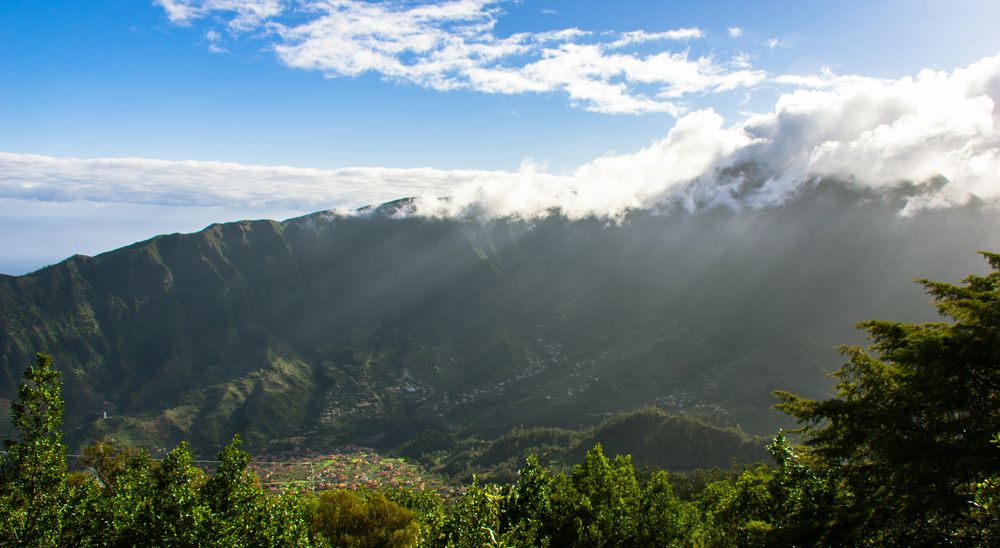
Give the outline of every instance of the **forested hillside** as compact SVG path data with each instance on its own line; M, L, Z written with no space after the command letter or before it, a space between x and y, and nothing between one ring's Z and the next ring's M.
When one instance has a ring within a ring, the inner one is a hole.
M952 280L983 268L972 251L1000 247L1000 221L992 210L974 202L962 208L899 215L907 190L882 193L820 180L780 207L740 211L724 208L633 213L618 222L595 218L573 221L557 214L535 220L434 219L412 214L405 200L347 216L319 213L282 222L250 221L210 226L199 233L162 236L94 257L79 256L21 277L0 276L0 397L12 399L22 367L41 349L51 353L64 378L67 440L72 447L105 436L153 448L188 440L196 454L212 455L236 432L255 450L323 448L349 443L389 450L413 449L430 439L493 440L517 428L590 428L613 415L647 406L764 436L789 422L772 409L771 391L782 388L814 398L828 394L833 382L825 376L839 365L835 344L861 340L851 324L872 317L906 320L934 319L913 276Z
M629 454L609 460L597 443L567 472L547 470L535 455L528 458L508 485L472 481L459 495L446 502L430 491L390 487L377 490L264 493L236 439L219 453L219 467L209 478L194 466L187 445L182 443L156 463L143 450L103 442L87 448L82 459L92 472L67 474L60 427L63 413L59 376L44 353L27 369L11 414L19 439L6 441L0 460L0 540L8 545L397 546L724 546L995 545L1000 539L1000 413L997 403L997 341L1000 334L1000 254L985 254L994 272L985 276L969 276L962 285L922 280L947 322L916 324L874 320L862 324L875 341L869 347L843 346L847 362L837 372L837 397L817 401L780 391L781 409L799 421L806 445L794 448L780 432L768 446L774 464L734 469L726 476L691 481L659 469L638 475ZM613 431L634 421L670 420L649 411L595 429ZM533 437L524 431L512 439Z

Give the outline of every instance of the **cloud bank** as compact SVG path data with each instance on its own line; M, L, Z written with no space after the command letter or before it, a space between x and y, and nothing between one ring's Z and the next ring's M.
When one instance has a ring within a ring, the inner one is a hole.
M430 215L540 216L557 208L570 217L620 215L631 209L652 208L669 202L693 208L723 204L733 207L765 207L782 203L813 178L832 176L877 189L944 178L948 181L911 199L904 214L924 209L964 204L974 197L987 202L1000 201L1000 54L950 72L928 70L896 81L837 75L830 72L788 78L800 87L780 96L770 112L752 115L729 125L711 108L683 114L664 138L633 153L602 156L561 174L549 172L544 167L525 160L517 171L497 171L379 168L318 169L211 162L153 160L134 158L80 159L0 152L0 198L52 202L76 201L303 212L333 208L352 208L405 196L417 196L420 212Z
M423 168L405 169L371 167L367 168L319 169L282 166L267 166L205 161L172 161L138 158L114 158L80 159L0 152L0 197L55 202L81 201L195 207L216 207L260 209L308 210L355 206L398 196L449 192L455 185L492 177L503 177L501 173L466 171L447 171Z
M873 190L934 181L909 197L902 214L957 206L976 200L1000 206L1000 54L951 72L929 71L892 81L831 73L781 77L793 90L781 95L769 112L750 115L730 124L710 108L683 114L664 137L639 151L598 157L566 172L552 173L543 166L526 160L517 171L446 170L369 167L325 169L134 158L83 159L0 152L0 228L5 236L0 245L0 272L23 273L75 253L93 254L161 233L196 230L209 223L251 218L285 218L318 210L337 209L344 212L402 197L416 197L416 214L430 216L493 216L540 217L557 210L572 218L591 216L617 218L631 210L681 206L691 210L710 207L755 208L780 205L818 177L836 177Z
M493 0L457 0L435 3L376 3L357 0L156 0L172 24L191 25L200 21L221 25L232 40L247 34L265 42L285 66L319 72L328 77L355 77L367 73L440 91L463 89L492 94L564 93L573 105L592 111L615 114L662 112L678 115L686 111L684 97L722 92L756 85L764 80L764 73L747 66L720 62L711 55L692 58L687 49L675 47L705 37L699 28L668 29L657 32L638 31L594 33L573 28L499 36L494 30L504 2ZM218 29L206 34L211 51L226 50Z

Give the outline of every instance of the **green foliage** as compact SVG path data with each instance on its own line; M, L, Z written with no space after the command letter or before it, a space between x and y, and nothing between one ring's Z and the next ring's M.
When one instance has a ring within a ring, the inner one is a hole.
M845 493L839 488L839 478L836 473L806 464L788 443L783 434L779 434L768 448L774 457L775 467L760 466L743 471L734 478L712 482L695 496L703 520L694 536L711 545L825 546L851 544L844 540L844 531L834 527L835 517L845 504Z
M834 527L838 523L845 524L850 523L850 518L838 515L848 506L847 493L840 488L841 474L838 468L810 466L793 449L783 434L779 433L768 447L777 466L770 478L770 494L774 507L770 510L776 531L771 540L778 544L793 545L838 545L849 543L844 527Z
M191 464L192 458L186 443L182 443L168 454L151 473L149 504L144 506L138 521L143 524L140 544L151 545L195 545L205 535L203 530L209 519L209 510L199 501L198 490L204 480L203 473Z
M443 502L440 496L433 491L402 488L397 487L382 490L381 494L391 501L415 514L415 520L418 525L418 539L420 545L433 545L438 542L445 526L446 519Z
M902 544L924 542L984 542L982 531L971 512L976 489L1000 472L1000 457L989 442L1000 429L1000 289L1000 254L983 253L993 270L985 276L968 276L962 286L920 280L934 298L938 311L952 321L948 323L910 324L872 320L858 325L874 340L869 351L859 347L844 347L848 362L836 373L838 397L818 402L783 392L777 394L783 403L778 407L801 422L810 453L821 470L837 470L850 493L849 510L833 517L835 528L852 531L850 541L894 542Z
M461 498L452 507L444 524L441 539L446 546L510 546L517 532L503 529L502 514L502 506L506 490L495 484L479 485L478 481L474 481Z
M94 519L99 525L97 529L97 544L130 544L137 545L146 538L145 531L145 518L150 512L151 499L154 491L151 473L152 464L146 452L141 451L128 459L124 467L113 475L111 480L115 487L113 494L105 491L98 504L98 512Z
M675 495L667 473L663 471L656 471L647 483L643 491L638 513L639 517L637 535L643 545L650 546L681 546L690 545L698 536L702 518L694 505L683 501Z
M336 490L319 493L311 509L310 530L318 544L352 548L397 547L416 546L420 529L416 513L397 504L380 493L372 493L363 498L349 491Z
M979 537L986 539L993 539L1000 538L1000 472L990 475L976 485L974 496L974 501L971 516ZM1000 451L1000 434L996 434L993 443Z
M293 492L277 496L269 496L267 501L266 512L267 521L264 529L260 533L260 538L254 540L250 545L263 546L309 546L311 543L309 535L309 519L306 502L302 494Z
M587 455L583 464L575 466L571 478L572 491L576 496L576 503L569 508L575 530L570 533L571 544L582 546L610 546L626 544L632 541L637 532L639 489L630 458L620 456L610 463L604 455L602 447L598 443Z
M6 451L0 459L0 544L7 546L87 546L91 545L176 546L304 546L310 544L302 501L296 495L268 496L261 489L248 465L248 455L238 449L238 437L220 453L220 471L206 482L202 471L193 466L186 444L182 443L158 463L152 463L147 454L106 440L85 448L80 464L93 468L99 482L85 472L67 475L60 429L63 408L58 377L47 354L39 354L35 365L26 369L19 399L11 405L11 415L20 439L5 441Z
M644 488L640 488L629 458L622 455L609 462L599 444L591 449L583 463L576 466L570 475L555 474L543 468L535 457L529 457L519 472L517 483L506 487L474 484L450 510L442 544L465 546L653 546L687 545L700 534L701 518L696 506L675 496L666 473L655 473Z
M986 254L994 271L986 276L970 276L962 286L923 281L950 322L918 325L887 322L863 323L874 341L870 349L845 348L848 361L838 373L838 398L816 401L781 392L781 408L800 421L806 446L794 448L780 432L768 447L775 464L678 477L657 469L638 479L629 454L609 460L598 442L568 474L544 468L537 457L529 457L510 486L475 482L449 506L433 493L400 489L380 491L265 494L237 437L219 453L219 469L208 478L192 462L191 454L183 441L159 463L142 452L105 440L85 449L81 462L96 474L67 474L60 430L63 406L58 375L44 353L27 370L10 414L19 437L5 442L7 450L0 460L0 544L7 546L569 546L806 546L947 544L992 545L1000 541L1000 369L1000 255ZM470 455L484 448L492 462L508 463L510 453L543 444L553 457L557 440L575 439L564 430L520 429L503 438L502 444L469 446ZM656 410L647 409L605 422L596 429L616 440L633 440L630 424L669 428L686 444L685 432L702 432L693 421L671 421ZM662 451L676 440L643 445L643 451Z
M770 473L765 467L758 467L741 473L735 480L722 480L708 484L703 491L698 494L695 501L704 523L698 530L697 535L705 544L713 546L746 546L763 545L773 532L774 527L770 521L775 510L769 487L771 478Z
M201 500L208 508L209 516L205 537L211 544L219 546L250 546L301 545L308 543L308 529L306 525L304 510L294 494L270 498L263 490L249 466L250 455L239 449L241 442L239 436L234 436L233 441L219 453L220 468L205 482L199 493Z
M80 457L77 461L77 465L83 467L91 467L104 488L110 493L115 493L115 477L124 470L130 459L138 455L139 451L133 447L121 444L111 439L97 441L83 449Z
M61 442L60 426L62 422L63 403L60 394L59 374L52 367L51 357L38 352L35 364L24 372L24 382L19 389L19 399L11 403L11 417L20 439L4 441L6 453L0 460L0 544L11 546L18 545L47 546L56 544L60 538L68 497L66 482L65 449Z
M70 475L68 483L68 492L66 510L63 517L62 528L59 544L63 546L81 547L101 544L98 540L102 538L105 532L101 530L106 524L105 520L100 519L103 514L101 506L104 493L96 481L87 474L75 475Z
M508 489L503 505L503 525L505 530L514 530L523 544L530 544L535 540L540 538L544 527L552 523L554 518L551 502L555 486L553 478L539 463L538 458L532 455L528 457L524 466L519 470L517 482Z
M211 512L213 524L210 528L220 541L224 539L235 544L245 544L260 531L262 513L266 496L255 480L253 471L248 468L249 455L239 449L240 439L236 435L230 444L225 447L218 456L220 463L218 470L206 482L200 494Z
M134 545L265 546L303 546L309 544L308 527L302 502L296 494L269 496L260 488L254 475L247 467L249 456L239 449L239 439L235 438L219 455L220 465L216 474L206 480L202 472L191 464L191 456L183 442L158 463L152 463L144 452L135 456L112 478L117 488L113 493L105 491L98 514L107 526L99 538L102 543Z

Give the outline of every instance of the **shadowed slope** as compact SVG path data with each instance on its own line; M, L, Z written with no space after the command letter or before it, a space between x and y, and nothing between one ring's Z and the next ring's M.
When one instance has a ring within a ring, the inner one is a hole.
M850 325L866 317L930 320L912 276L949 280L979 268L973 250L1000 247L998 216L978 205L899 218L900 197L869 194L826 181L779 208L735 212L719 209L656 215L638 211L619 223L598 219L497 220L486 222L399 217L399 202L351 218L319 213L282 222L254 221L214 225L194 234L162 236L94 257L78 256L22 277L0 277L0 397L12 395L20 369L39 348L50 352L64 374L69 441L76 443L107 433L158 447L186 438L209 453L239 430L253 449L356 443L394 449L423 431L466 431L493 438L516 426L587 427L612 414L650 404L755 433L769 433L781 423L769 393L779 387L819 396L829 387L824 375L839 364L833 345L856 338Z

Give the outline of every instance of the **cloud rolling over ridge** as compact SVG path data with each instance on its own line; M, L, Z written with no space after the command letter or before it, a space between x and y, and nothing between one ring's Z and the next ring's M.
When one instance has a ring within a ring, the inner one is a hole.
M322 169L194 161L172 161L135 158L80 159L0 152L0 198L54 202L83 201L189 207L220 207L258 211L309 211L333 208L349 209L405 196L417 196L420 212L430 215L462 215L472 211L489 216L539 216L557 208L570 217L620 215L629 209L652 208L667 202L686 204L689 208L723 204L738 208L779 205L811 178L832 176L873 188L889 188L905 182L921 183L942 175L949 182L910 200L906 212L964 204L973 197L995 203L1000 197L1000 111L1000 55L950 72L923 71L917 76L888 81L854 76L840 76L830 73L784 79L799 86L781 95L770 112L750 115L730 126L711 108L681 115L665 137L636 152L604 155L564 173L551 173L543 166L526 159L518 171L495 171L365 167Z
M962 205L974 199L1000 205L1000 54L950 72L924 71L915 76L891 81L830 73L773 78L774 85L788 87L769 112L747 115L731 124L710 108L682 114L664 137L634 152L603 155L566 172L551 172L545 165L526 158L516 171L452 170L421 168L355 167L328 169L136 158L68 158L0 151L0 200L8 214L4 223L5 242L0 245L0 272L22 273L75 253L94 254L160 233L196 230L210 223L250 218L283 218L329 208L345 211L402 197L416 197L417 214L432 216L545 216L555 209L570 217L618 217L633 209L655 209L664 204L692 209L722 205L736 209L779 206L816 177L834 177L869 189L891 189L903 184L936 181L911 194L901 214Z

